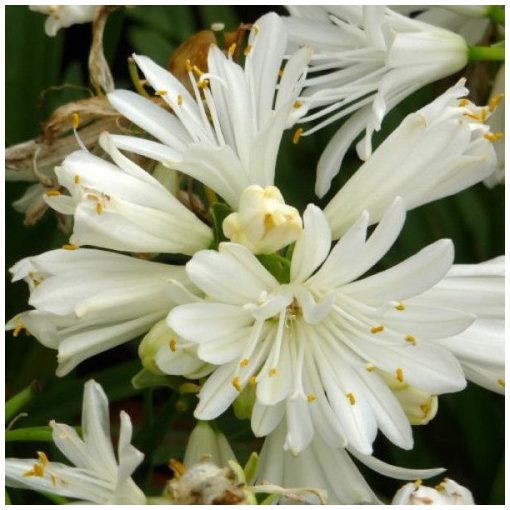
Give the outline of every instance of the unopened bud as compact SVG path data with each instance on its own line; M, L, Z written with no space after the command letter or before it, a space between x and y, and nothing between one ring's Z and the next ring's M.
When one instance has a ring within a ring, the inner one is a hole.
M138 352L142 364L145 369L157 375L162 375L165 373L160 370L155 361L156 355L160 348L164 346L171 349L172 339L175 343L174 333L166 324L166 320L164 319L155 324L145 336L139 345Z
M273 186L263 187L253 184L244 190L240 199L238 212L231 213L223 222L223 229L225 236L234 242L245 246L256 254L269 254L273 253L297 240L302 231L302 221L298 211L293 207L286 204L279 190Z

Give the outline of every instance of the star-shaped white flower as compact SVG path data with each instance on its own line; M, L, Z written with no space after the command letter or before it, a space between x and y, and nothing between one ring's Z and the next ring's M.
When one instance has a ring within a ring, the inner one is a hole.
M442 306L407 305L406 301L426 291L443 278L453 262L453 246L449 240L440 240L391 269L360 279L390 248L402 228L406 211L401 199L397 199L367 241L368 214L364 212L331 251L331 232L322 210L310 204L304 214L304 232L295 245L290 268L290 282L279 283L245 247L232 243L222 243L218 251L201 251L185 266L189 277L206 295L205 301L178 306L171 311L167 322L183 339L198 345L197 354L200 359L219 366L203 386L195 413L198 419L213 419L224 411L247 385L257 385L251 425L256 435L263 436L271 432L286 415L288 432L286 447L296 454L306 448L317 431L330 445L340 447L348 445L365 454L370 454L378 428L396 444L404 448L412 447L412 436L408 418L382 375L435 395L462 389L466 384L460 364L448 350L434 344L433 340L462 332L474 321L474 315Z
M92 380L85 384L82 415L82 438L74 428L54 421L50 422L53 432L53 441L60 451L75 466L71 466L58 462L50 461L43 452L38 452L38 459L24 459L8 458L5 462L6 482L7 486L46 492L97 504L145 504L146 500L145 496L132 479L131 475L143 459L143 454L131 445L132 427L129 415L122 410L120 414L120 430L116 458L110 436L110 428L107 397L99 384Z

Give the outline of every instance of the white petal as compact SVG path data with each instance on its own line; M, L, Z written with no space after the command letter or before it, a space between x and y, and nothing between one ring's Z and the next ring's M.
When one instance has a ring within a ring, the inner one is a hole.
M251 420L252 431L256 437L263 437L271 433L279 424L285 414L285 403L281 402L275 405L266 406L262 404L256 399L253 409Z

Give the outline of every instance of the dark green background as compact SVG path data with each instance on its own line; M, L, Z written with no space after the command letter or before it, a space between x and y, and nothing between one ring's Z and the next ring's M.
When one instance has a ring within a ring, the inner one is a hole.
M137 482L150 493L157 494L170 473L165 465L169 457L182 458L187 435L193 426L191 397L179 399L168 390L138 392L130 386L130 378L140 369L136 359L136 341L88 361L63 379L55 378L55 352L42 347L32 338L21 335L15 339L6 333L6 389L8 398L37 378L43 389L26 410L30 414L15 426L45 425L51 418L78 425L83 381L93 377L102 383L113 404L112 420L117 423L119 410L124 408L132 415L135 426L135 443L146 455L146 461L136 475ZM429 426L415 428L416 448L405 453L381 438L376 443L376 453L386 460L412 467L443 466L449 468L447 475L472 489L477 503L503 504L504 498L504 398L469 384L468 390L458 394L441 397L438 416ZM90 36L90 24L80 25L61 32L56 38L48 38L43 31L44 17L23 7L6 7L6 147L38 135L39 125L56 106L89 94L73 87L50 91L51 86L66 84L88 87L86 63ZM502 186L489 190L479 185L462 193L410 212L402 236L379 267L390 266L439 238L448 237L455 241L457 263L476 263L504 253L504 194ZM251 22L270 8L213 6L195 7L179 6L165 7L154 6L117 11L108 22L105 49L118 87L130 87L125 59L133 51L148 55L164 66L172 52L184 38L216 21L224 21L228 28L234 28L240 21ZM316 200L313 194L316 161L336 125L303 139L298 146L291 145L289 133L284 139L277 169L277 182L288 202L302 209L308 202ZM6 188L6 268L21 258L61 246L67 239L56 228L55 218L50 213L36 226L28 228L22 225L22 217L9 206L25 190L25 183L7 183ZM425 88L404 102L386 120L378 140L399 123L406 114L429 101L456 80L458 76ZM234 420L228 412L219 421L242 460L261 443L250 435L248 423ZM23 282L12 286L6 274L6 319L26 309L27 290ZM44 448L53 460L59 455L49 444L9 443L7 456L34 456L35 451ZM383 497L390 497L401 484L367 472L368 479ZM28 492L9 490L14 503L44 503L46 499ZM336 186L359 166L359 161L350 153ZM496 68L490 66L487 77L492 76Z

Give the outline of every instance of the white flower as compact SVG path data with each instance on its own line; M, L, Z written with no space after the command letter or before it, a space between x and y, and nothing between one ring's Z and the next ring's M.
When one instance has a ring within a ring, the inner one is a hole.
M8 323L7 328L15 330L15 336L24 327L47 347L58 350L58 362L57 375L65 375L78 364L94 355L119 345L144 333L165 316L174 304L185 302L180 289L174 287L176 281L184 284L187 280L182 267L146 261L110 252L88 249L69 250L59 249L22 260L11 268L14 282L24 278L31 288L29 303L36 309L20 313Z
M469 490L450 479L445 478L444 481L433 488L422 485L421 482L408 483L398 490L392 501L391 505L474 505L475 503L472 495Z
M195 427L191 433L187 444L183 462L184 466L188 469L206 460L220 467L226 467L229 461L237 462L236 457L223 433L206 422L200 421Z
M505 377L505 257L501 256L479 264L454 265L443 280L418 297L411 299L410 302L425 306L432 305L453 306L466 312L476 314L477 318L473 324L463 332L452 337L433 340L436 344L447 349L460 361L467 379L492 391L504 393Z
M55 36L60 28L66 28L76 24L80 24L93 21L95 12L97 5L34 5L29 6L30 10L48 15L45 24L45 31L47 35L52 37Z
M433 395L461 390L466 385L461 366L451 353L430 341L435 338L452 336L466 329L474 321L474 315L441 306L408 306L405 301L428 290L445 275L453 262L453 248L450 240L440 240L393 268L356 281L382 257L394 242L403 225L406 209L398 198L369 238L365 240L370 217L365 211L331 251L331 233L323 212L311 204L304 213L304 233L296 242L290 267L290 283L279 283L245 247L232 243L221 243L218 251L199 251L185 267L191 281L205 293L206 300L176 307L169 314L168 325L185 339L198 345L197 355L203 360L219 366L202 387L195 417L205 420L212 419L224 412L246 385L257 384L251 427L258 437L269 434L286 415L288 431L286 447L295 454L308 446L316 430L329 445L339 447L349 445L369 455L378 428L396 444L404 448L413 446L409 422L397 399L379 374L378 370Z
M381 504L379 500L365 480L350 456L349 453L371 469L385 476L403 480L425 479L440 474L445 469L416 469L402 468L385 463L377 458L341 448L332 448L320 436L315 436L308 447L296 456L282 448L287 434L285 424L281 423L265 440L260 456L260 462L257 477L259 483L269 482L278 485L283 484L290 487L313 487L327 490L327 504ZM317 498L310 494L308 502L314 504L318 503Z
M143 459L143 454L131 445L132 427L129 415L122 410L120 414L120 431L116 459L111 440L107 397L99 384L92 380L85 383L82 415L82 439L73 427L53 421L49 423L53 430L53 442L74 467L58 462L49 461L44 452L38 452L38 459L23 459L9 458L5 460L6 486L46 492L97 504L145 504L146 498L131 478L133 472Z
M298 211L293 207L286 205L280 192L274 185L263 188L257 185L252 185L245 189L241 195L238 212L231 213L223 222L223 230L226 237L232 241L245 246L256 254L262 253L267 254L273 253L297 240L302 231L302 222Z
M328 6L320 7L291 8L290 12L304 17L293 16L285 18L291 49L304 43L315 49L305 86L304 97L300 98L303 116L299 122L307 122L327 117L301 134L307 135L336 120L351 115L328 144L325 155L320 159L317 192L321 197L328 190L331 180L340 166L346 151L361 132L366 129L365 139L358 144L358 153L362 159L367 159L371 152L371 137L374 130L379 130L385 114L406 97L423 86L460 70L468 63L468 49L465 40L455 33L405 17L383 6Z
M46 202L58 212L74 215L74 229L70 242L76 245L91 245L120 251L184 253L190 255L209 245L212 239L212 231L189 210L157 180L118 151L112 143L109 133L103 133L99 139L101 146L110 154L116 165L108 162L85 151L76 151L69 155L55 171L61 186L66 187L71 196L52 191L46 194Z
M255 23L248 39L244 69L232 60L233 46L228 57L216 46L211 46L208 56L208 69L205 73L189 62L188 73L193 89L193 95L171 74L145 56L133 56L149 83L171 109L171 113L139 95L125 90L116 90L108 95L110 102L123 115L155 138L157 142L129 136L115 135L111 138L118 148L147 156L188 175L216 191L233 209L237 209L242 191L253 183L264 187L273 185L278 149L284 129L295 121L296 100L301 90L307 63L310 57L310 50L304 47L289 59L279 82L278 81L287 42L284 24L276 14L270 13L263 16Z
M332 229L334 238L340 237L352 224L364 209L368 210L373 223L377 222L397 195L403 198L408 209L458 192L482 180L491 174L496 167L496 156L493 143L495 137L484 122L491 113L490 107L477 107L463 97L469 92L464 87L464 80L460 80L457 84L422 109L407 116L396 130L388 137L335 195L324 210ZM317 190L326 190L330 181L323 175L318 175ZM322 158L327 157L327 149Z

